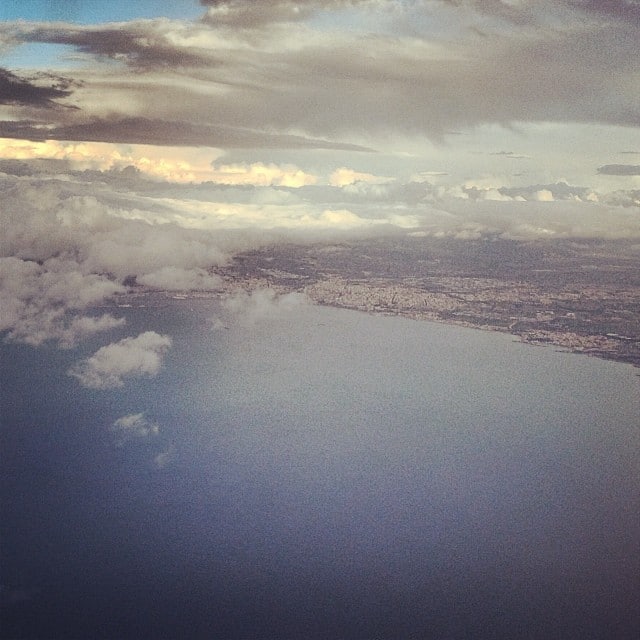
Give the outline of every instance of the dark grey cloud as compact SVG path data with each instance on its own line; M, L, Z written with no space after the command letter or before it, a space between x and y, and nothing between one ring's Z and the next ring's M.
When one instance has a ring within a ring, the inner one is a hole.
M0 161L0 173L6 174L19 177L49 175L53 175L63 173L69 169L69 165L66 161L57 159L31 159L28 161L13 159L2 158Z
M9 104L45 108L53 108L61 106L57 101L70 96L72 92L70 88L72 84L71 80L48 74L43 74L30 78L21 77L4 68L0 68L0 104Z
M529 3L520 4L516 3L512 4L503 2L500 0L440 0L442 3L466 10L471 8L480 13L491 16L511 22L515 24L525 24L537 21L535 7L529 6Z
M516 160L525 159L530 159L530 157L525 155L519 154L515 152L511 151L501 151L497 152L493 152L489 155L504 157L510 159L518 159Z
M581 11L590 13L617 20L627 21L640 27L640 0L569 0L567 4L572 7Z
M518 121L594 122L640 126L640 104L632 88L637 80L637 41L622 29L615 41L609 41L607 34L589 31L563 35L547 34L522 40L515 38L497 38L487 42L481 51L459 46L443 57L435 56L418 42L401 43L395 38L371 36L341 43L310 45L292 55L282 53L274 64L264 67L265 89L261 97L252 91L239 89L218 103L220 111L278 127L294 124L314 135L336 136L354 131L365 136L369 132L397 131L437 138L447 130L472 127L484 123L509 124ZM270 108L259 109L255 101L259 99ZM602 50L606 43L606 57Z
M588 18L609 21L622 21L640 26L640 2L636 0L542 0L535 2L505 2L501 0L440 0L444 3L465 9L472 8L479 13L501 19L519 25L545 23L549 15L553 13L564 14L568 12L576 12Z
M16 42L46 43L72 46L81 52L124 62L132 66L143 67L164 67L177 68L203 64L203 56L210 65L214 57L211 51L207 56L196 47L179 47L172 43L168 35L172 32L172 21L160 18L152 20L143 20L126 23L110 24L96 26L59 23L15 23L7 29L12 40Z
M0 122L0 137L15 138L25 138L38 141L50 140L103 142L181 146L205 146L231 148L324 149L363 152L372 152L371 148L345 143L334 142L284 134L274 134L238 127L215 126L170 120L162 120L139 117L116 119L93 119L87 122L43 128L33 121L10 121Z
M439 34L413 35L392 34L395 22L389 17L384 34L313 29L305 24L293 29L272 17L291 11L298 15L312 9L335 9L355 5L367 7L369 19L380 20L373 8L387 6L407 18L420 14L423 18L441 2L389 3L382 0L321 0L306 2L275 0L264 2L204 0L211 11L206 21L190 23L160 19L105 25L11 23L0 28L13 41L66 44L88 54L118 60L142 74L137 84L129 71L113 65L74 71L87 87L73 96L84 113L57 115L54 122L4 122L4 136L42 138L41 124L52 125L46 136L57 139L144 142L154 144L198 144L230 147L359 149L346 141L364 144L380 135L399 134L441 139L449 132L491 123L509 126L519 122L571 122L640 126L640 106L635 88L640 81L638 31L633 21L606 21L583 18L596 12L589 2L581 13L564 1L535 3L447 2L467 11L457 36L446 41ZM468 8L496 15L506 12L525 27L488 30L481 39L470 27L469 14L474 15L479 29L486 23ZM540 7L557 10L546 24L538 19L545 14ZM212 14L239 17L233 24ZM612 2L609 13L624 8Z
M611 164L607 165L604 165L598 168L598 174L606 175L629 176L636 176L640 175L640 165L616 164Z
M4 36L15 45L24 42L69 45L83 53L119 61L127 65L144 69L157 68L209 67L225 63L225 52L191 42L188 36L193 34L194 30L221 27L239 32L245 29L263 28L272 23L303 21L319 8L334 9L349 5L361 4L367 0L340 0L302 3L285 0L273 2L244 2L240 0L210 3L211 7L200 23L186 23L160 18L96 25L83 25L68 23L7 23L4 27Z

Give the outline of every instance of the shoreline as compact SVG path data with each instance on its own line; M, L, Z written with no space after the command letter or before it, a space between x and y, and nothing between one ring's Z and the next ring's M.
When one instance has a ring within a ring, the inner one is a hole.
M460 318L451 313L445 315L435 310L377 305L363 299L357 300L337 296L329 298L325 295L319 295L316 287L292 287L268 283L259 279L248 279L243 282L234 278L227 281L222 289L211 291L175 291L148 289L138 289L116 297L113 302L117 307L148 306L132 304L135 299L153 300L155 304L170 304L173 300L208 299L223 300L241 292L250 294L264 289L273 291L275 297L300 292L314 305L354 311L368 314L402 318L423 322L431 322L485 331L491 331L511 335L515 341L533 346L554 346L560 352L580 354L629 365L640 369L640 341L616 335L584 334L568 331L552 331L541 328L532 328L525 331L513 331L522 320L516 320L508 324L499 324L481 316L475 316L471 319ZM367 286L367 291L381 293L376 287Z

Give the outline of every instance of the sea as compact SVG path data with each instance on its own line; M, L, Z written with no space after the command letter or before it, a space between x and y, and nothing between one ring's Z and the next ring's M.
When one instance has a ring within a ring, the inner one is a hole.
M115 309L127 324L71 349L1 344L1 638L116 639L377 640L446 638L637 639L640 630L640 371L627 365L520 343L504 334L317 306L296 298L240 308L217 300L186 298ZM123 388L87 389L68 370L106 344L146 331L173 337L158 375L125 379ZM149 427L122 439L114 426L125 417Z

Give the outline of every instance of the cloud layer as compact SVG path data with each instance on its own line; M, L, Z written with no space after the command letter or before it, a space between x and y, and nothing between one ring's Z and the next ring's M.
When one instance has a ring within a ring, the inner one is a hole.
M357 149L360 142L374 135L391 132L441 139L448 131L491 123L542 122L579 122L639 126L640 116L636 90L640 75L637 67L639 24L635 3L583 3L545 0L541 3L400 1L394 0L326 1L210 2L203 20L191 22L159 18L97 25L9 22L0 25L0 38L15 48L24 43L67 45L91 65L65 71L65 80L43 87L5 70L1 76L11 103L17 104L14 116L3 124L2 135L21 137L221 146ZM52 108L64 104L75 109ZM136 69L134 81L128 69Z
M640 189L621 188L605 193L563 182L509 186L494 178L452 183L447 173L425 172L400 179L339 166L316 174L287 165L256 163L223 163L215 157L208 163L198 154L182 159L182 171L212 179L198 182L175 182L160 177L173 160L159 148L154 156L148 148L104 146L29 143L4 147L7 158L0 162L0 225L0 328L9 339L38 345L50 340L68 348L91 335L120 326L124 321L109 313L95 313L95 308L134 285L169 291L218 290L222 283L210 268L227 263L235 253L275 241L310 242L353 234L416 233L438 237L472 238L495 236L524 239L600 237L611 238L640 238ZM601 165L600 173L619 181L635 181L635 165ZM503 162L514 161L507 153L496 156Z

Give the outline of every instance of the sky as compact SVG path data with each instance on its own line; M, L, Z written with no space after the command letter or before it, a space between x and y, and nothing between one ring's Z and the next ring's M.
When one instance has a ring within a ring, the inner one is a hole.
M14 339L36 344L52 340L66 346L117 321L108 317L87 320L82 312L135 280L148 286L179 289L210 288L217 284L206 268L227 262L237 252L277 240L313 241L342 234L391 232L468 239L497 236L516 239L573 238L640 238L640 3L636 0L583 1L575 0L319 0L295 1L195 0L126 2L10 0L0 6L0 186L2 190L0 255L2 310L0 329Z

